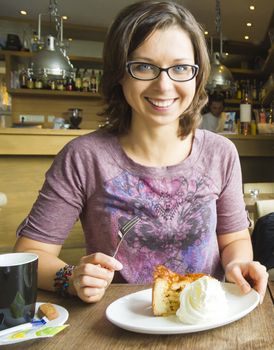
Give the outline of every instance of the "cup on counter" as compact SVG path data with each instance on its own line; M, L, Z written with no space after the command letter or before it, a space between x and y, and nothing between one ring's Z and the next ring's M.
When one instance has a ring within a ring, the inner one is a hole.
M0 331L18 325L29 322L33 319L35 311L35 306L37 294L37 281L38 255L31 253L10 253L6 254L0 254Z
M65 122L64 118L54 118L53 123L53 129L63 129L64 127Z

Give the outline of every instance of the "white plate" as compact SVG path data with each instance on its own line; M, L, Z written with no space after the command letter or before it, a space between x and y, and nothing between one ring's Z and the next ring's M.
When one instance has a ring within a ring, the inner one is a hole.
M59 317L51 321L47 322L45 326L48 326L53 327L62 325L67 321L69 314L67 310L63 307L55 304L53 304L58 312L59 313ZM40 339L36 336L29 336L29 337L16 340L2 341L1 342L1 338L0 339L0 345L4 345L17 343L25 341L32 339ZM36 303L35 312L35 319L38 319L37 313L38 309L41 304L44 304L44 302L38 302ZM13 326L9 329L12 330ZM0 337L1 337L1 331L0 332Z
M151 307L152 297L152 290L148 289L125 296L115 301L109 305L106 311L106 316L109 321L118 326L124 329L139 333L156 334L177 334L197 332L219 327L235 321L243 317L253 310L259 304L259 294L254 290L244 296L236 285L229 283L222 283L228 302L228 314L217 322L213 322L193 325L188 325L181 322L175 315L164 317L157 317L153 316Z

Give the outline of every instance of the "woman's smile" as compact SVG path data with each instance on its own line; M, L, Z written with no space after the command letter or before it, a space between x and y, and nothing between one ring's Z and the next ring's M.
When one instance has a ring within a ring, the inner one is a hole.
M177 98L162 99L158 99L146 97L145 99L149 102L151 106L155 108L157 110L166 110L174 104L177 99Z

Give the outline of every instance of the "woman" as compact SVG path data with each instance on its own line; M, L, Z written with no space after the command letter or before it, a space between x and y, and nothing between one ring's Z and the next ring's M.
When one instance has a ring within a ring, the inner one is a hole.
M256 262L252 262L252 251L241 188L241 176L239 160L234 146L229 140L197 128L200 122L200 111L207 101L205 86L210 66L202 30L189 12L180 5L169 1L144 1L125 8L118 16L110 29L104 48L104 74L102 80L102 91L107 107L102 114L107 118L106 127L102 130L77 138L67 145L56 158L46 176L46 180L37 200L28 217L17 230L18 238L15 251L35 251L39 256L39 288L77 295L85 302L94 302L100 300L115 274L115 280L133 283L151 283L154 266L161 263L178 272L204 272L237 283L245 293L250 290L249 279L263 298L266 288L267 274L264 267ZM87 256L83 257L77 266L68 266L57 257L63 243L77 218L81 219L87 246ZM113 255L120 240L117 231L136 215L140 220L126 235L114 259Z

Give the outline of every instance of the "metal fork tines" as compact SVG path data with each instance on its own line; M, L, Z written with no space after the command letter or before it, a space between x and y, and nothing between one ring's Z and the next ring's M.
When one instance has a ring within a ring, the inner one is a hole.
M135 217L126 222L120 229L118 233L118 235L120 238L120 242L119 242L115 251L113 255L113 257L115 257L117 253L122 242L127 234L141 219L137 216L135 216Z

